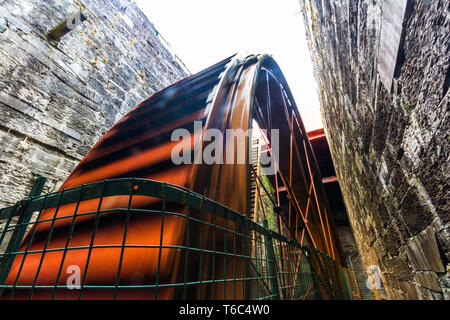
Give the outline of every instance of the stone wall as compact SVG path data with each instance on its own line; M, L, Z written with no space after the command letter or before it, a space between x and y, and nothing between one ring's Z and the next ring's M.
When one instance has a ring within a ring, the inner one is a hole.
M342 225L340 226L336 226L337 234L342 247L343 255L347 260L346 262L348 267L353 267L354 270L360 273L364 273L366 269L363 264L361 260L361 256L358 250L351 227L348 225Z
M187 71L171 52L169 48L157 31L138 8L133 0L52 0L42 1L20 0L0 1L0 207L10 204L26 196L30 191L32 182L40 175L49 177L44 191L54 191L99 138L132 107L153 93L186 76ZM50 43L47 39L47 32L81 9L87 20L77 25L57 43Z
M382 280L389 299L450 299L450 248L449 125L448 117L449 103L449 82L450 10L448 1L410 0L300 0L312 59L319 90L324 124L338 178L345 200L352 228L365 266L378 265L382 273Z

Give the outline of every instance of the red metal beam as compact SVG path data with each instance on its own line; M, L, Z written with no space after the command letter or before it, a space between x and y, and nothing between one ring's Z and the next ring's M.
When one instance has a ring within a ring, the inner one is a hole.
M328 183L335 182L337 181L337 177L335 176L328 176L330 177L326 177L322 178L322 183L325 183L323 184Z
M322 128L307 132L307 135L310 141L318 139L325 138L325 133L323 128Z

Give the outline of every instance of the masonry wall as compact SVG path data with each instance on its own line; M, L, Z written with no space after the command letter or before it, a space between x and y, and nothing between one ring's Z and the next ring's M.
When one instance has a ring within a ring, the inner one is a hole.
M0 207L10 204L26 196L30 191L32 182L40 175L48 177L45 191L54 191L99 138L132 107L153 93L186 76L188 72L172 53L156 30L132 0L89 0L84 1L64 0L50 0L42 1L20 0L6 1L0 0ZM47 32L73 14L81 9L87 20L76 26L56 44L47 41Z
M319 90L324 124L334 163L347 208L352 229L365 266L376 265L380 267L382 280L389 299L450 299L450 272L449 157L449 83L450 9L448 1L410 0L300 0L309 44Z

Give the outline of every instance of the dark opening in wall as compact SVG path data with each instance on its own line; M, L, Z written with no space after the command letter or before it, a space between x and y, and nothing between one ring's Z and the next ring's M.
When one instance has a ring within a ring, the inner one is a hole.
M397 56L396 65L395 64L394 76L393 74L394 79L399 79L401 75L401 70L403 65L405 61L405 54L403 46L403 40L402 38ZM401 37L404 38L404 36Z
M398 161L402 159L404 154L404 149L402 148L401 147L398 151L396 159Z

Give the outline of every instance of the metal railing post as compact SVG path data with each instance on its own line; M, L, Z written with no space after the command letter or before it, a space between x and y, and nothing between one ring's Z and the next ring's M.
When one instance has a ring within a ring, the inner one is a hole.
M27 211L32 198L39 196L42 192L46 181L45 177L40 176L34 183L27 200L23 200L18 203L16 210L11 213L12 216L18 215L19 219L16 227L11 237L5 252L6 256L2 260L0 266L0 286L5 284L11 268L15 256L14 252L17 252L21 244L24 237L33 213L32 211L28 212ZM2 295L5 288L0 288L0 298ZM8 231L4 230L5 234Z
M349 279L347 270L343 269L342 270L343 274L344 274L346 286L347 287L347 291L349 299L349 300L353 300L353 295L351 290L350 281Z

